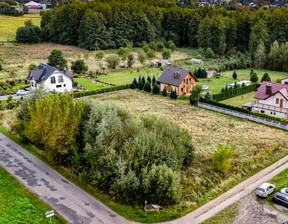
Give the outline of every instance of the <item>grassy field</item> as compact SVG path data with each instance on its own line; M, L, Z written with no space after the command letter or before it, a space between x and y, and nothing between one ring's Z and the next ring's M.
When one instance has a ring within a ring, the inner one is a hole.
M40 26L41 16L37 14L27 14L25 15L20 17L16 17L0 15L0 41L15 41L17 28L24 26L24 22L28 20L28 19L32 20L33 24L39 26Z
M50 223L49 219L45 218L45 212L51 210L51 207L43 203L39 198L29 191L5 170L1 166L0 169L0 223ZM67 223L57 215L52 218L53 223L58 224L63 223Z
M254 96L256 92L251 92L249 93L235 97L227 99L228 100L221 101L221 103L237 107L240 107L241 108L243 104L248 103L246 102L251 102L257 100L254 97Z
M134 78L135 77L138 82L138 79L139 75L144 76L147 78L149 75L151 78L152 79L154 75L157 80L163 71L160 70L160 68L141 68L139 69L134 69L123 71L108 73L107 76L104 76L97 78L97 80L111 84L116 85L118 85L131 84Z
M82 86L88 90L97 90L103 88L104 86L97 83L93 83L94 80L95 82L95 79L79 78L75 78L75 81Z

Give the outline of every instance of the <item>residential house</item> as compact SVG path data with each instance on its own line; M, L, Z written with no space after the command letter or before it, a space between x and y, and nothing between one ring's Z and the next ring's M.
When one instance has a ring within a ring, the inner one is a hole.
M257 112L284 119L288 119L287 115L288 113L288 84L274 83L264 81L258 89L254 97L258 101L256 102L252 102L251 109L253 112Z
M30 86L31 90L35 90L35 89L39 88L40 85L44 85L43 86L46 91L54 91L59 93L68 92L72 91L73 73L65 69L62 71L58 68L57 68L41 63L38 67L30 72L27 78L30 82Z
M164 87L166 87L167 93L171 93L172 90L176 90L177 95L180 96L187 95L191 95L191 93L193 86L195 86L198 81L198 79L187 69L178 68L172 67L167 67L161 75L157 81L160 85L160 90L163 91Z

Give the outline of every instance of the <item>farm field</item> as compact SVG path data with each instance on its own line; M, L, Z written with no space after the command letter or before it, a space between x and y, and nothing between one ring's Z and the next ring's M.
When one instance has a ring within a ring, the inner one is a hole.
M0 166L0 189L1 187L0 196L0 223L41 223L45 224L51 223L45 216L45 212L46 212L52 209L49 206L45 204L38 198L32 193L27 190L24 186L13 177L4 169ZM56 224L67 223L57 215L52 218L52 222Z
M254 96L256 92L251 92L249 93L235 97L227 99L228 100L220 101L221 103L237 107L240 107L241 108L243 104L248 103L246 102L251 102L257 100L254 97Z
M198 108L185 103L160 96L150 95L138 90L125 90L125 91L110 93L88 97L92 100L107 100L120 106L126 108L138 116L154 115L166 118L169 121L174 122L190 132L192 136L192 141L196 150L196 154L193 166L182 171L183 195L182 202L178 205L172 206L166 209L164 213L175 218L185 214L227 190L233 186L244 178L249 176L287 154L286 149L288 133L284 131L257 124L244 120L213 112ZM219 144L235 146L235 154L232 160L232 169L227 174L216 172L213 167L212 155Z
M0 41L15 41L16 39L16 32L18 27L24 26L24 22L28 20L28 19L32 20L33 24L39 26L40 26L41 16L37 14L25 14L24 16L16 17L1 15L0 16Z

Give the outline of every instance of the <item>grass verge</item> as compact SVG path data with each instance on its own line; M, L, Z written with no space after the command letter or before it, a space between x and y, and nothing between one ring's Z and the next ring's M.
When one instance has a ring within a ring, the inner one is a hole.
M0 223L50 223L49 219L45 218L45 213L52 208L43 202L35 195L31 192L7 172L4 168L0 167ZM57 215L52 218L53 224L58 224L67 223L61 216Z
M231 98L227 99L223 101L221 101L219 102L225 104L230 105L236 107L242 108L242 105L248 102L256 101L254 97L256 92L251 92L246 94L245 94Z

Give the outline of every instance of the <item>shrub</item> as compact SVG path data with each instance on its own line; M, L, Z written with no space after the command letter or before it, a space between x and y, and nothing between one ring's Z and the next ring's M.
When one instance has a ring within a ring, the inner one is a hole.
M172 50L168 49L165 48L162 53L162 55L163 59L167 59L171 57L171 51Z
M151 82L150 84L149 79L145 84L143 88L145 90L143 91L150 92L151 92Z
M71 68L74 73L79 74L83 73L87 71L88 71L88 65L87 67L84 61L84 60L79 59L73 62L72 63Z
M215 56L214 52L211 48L207 48L204 53L204 56L207 58L215 58Z
M145 53L146 53L151 50L149 46L147 44L142 47L142 48Z
M133 81L132 80L131 88L133 89L137 88L138 85L135 77Z
M108 63L108 68L113 69L115 69L120 63L120 58L116 56L109 56L111 57L107 57L106 59L107 65Z
M37 43L41 41L41 29L37 26L26 26L24 27L19 27L16 32L16 41L20 43Z
M237 73L235 69L232 75L233 79L236 80L237 78Z
M126 60L127 57L131 50L129 49L131 48L124 47L126 48L120 47L118 51L117 52L117 53L121 58L123 61Z
M268 73L265 73L262 77L261 82L266 81L271 82L271 79Z
M130 69L134 63L134 56L131 54L129 54L127 58L127 64Z
M205 99L211 101L213 100L213 96L209 93L209 90L205 95Z
M258 81L258 77L257 73L253 73L251 77L250 76L250 81L253 82L257 82Z
M102 59L105 55L104 51L97 51L95 56L96 56L97 59Z
M158 41L156 44L156 48L158 52L162 52L165 48L165 46L163 42L162 41Z
M138 61L143 65L144 65L147 59L147 57L144 51L139 51L138 54Z
M172 52L176 50L176 46L174 42L171 40L170 39L167 43L168 46L167 46Z
M226 144L225 148L223 145L219 145L215 151L213 155L213 162L216 170L219 171L224 172L228 171L231 167L231 162L230 160L231 158L234 154L234 147L229 148Z
M153 50L151 50L146 53L148 60L151 60L155 58L155 54Z
M200 95L202 90L202 86L201 85L197 85L193 87L192 90L190 98L190 103L194 105L196 105L198 102L200 98Z
M37 65L34 64L30 64L28 68L29 71L31 71L35 69L36 69Z

